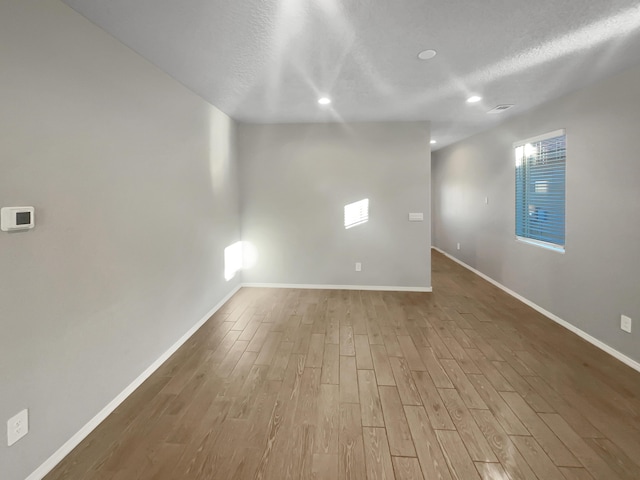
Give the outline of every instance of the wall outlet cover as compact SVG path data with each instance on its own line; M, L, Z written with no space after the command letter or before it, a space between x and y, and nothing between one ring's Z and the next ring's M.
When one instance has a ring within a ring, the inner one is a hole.
M13 417L7 421L7 438L8 446L11 446L27 434L29 430L28 415L28 410L24 409Z
M360 262L356 262L355 265L355 271L360 272L362 268L362 264Z
M631 333L632 327L632 322L631 318L624 315L621 315L621 319L620 328L624 331L628 333Z

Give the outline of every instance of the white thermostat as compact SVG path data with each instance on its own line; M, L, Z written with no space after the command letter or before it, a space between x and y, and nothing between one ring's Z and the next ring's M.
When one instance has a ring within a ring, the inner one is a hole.
M34 228L35 225L34 220L34 207L5 207L0 209L0 229L3 231L12 231L30 229Z

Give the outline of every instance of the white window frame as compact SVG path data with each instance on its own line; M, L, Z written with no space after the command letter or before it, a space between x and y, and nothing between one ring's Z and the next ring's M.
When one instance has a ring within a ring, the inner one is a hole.
M512 151L515 157L517 148L524 147L528 144L540 142L554 137L565 136L565 142L566 140L566 133L565 129L559 129L543 134L514 142L512 146ZM566 217L565 220L565 238L564 245L561 245L527 237L520 236L516 234L515 239L519 242L525 243L544 248L553 251L564 254L566 246ZM564 201L566 210L566 152L565 155L565 194ZM516 230L517 232L518 213L516 210ZM515 169L518 166L516 162ZM515 186L517 192L517 183ZM517 203L517 194L515 200Z

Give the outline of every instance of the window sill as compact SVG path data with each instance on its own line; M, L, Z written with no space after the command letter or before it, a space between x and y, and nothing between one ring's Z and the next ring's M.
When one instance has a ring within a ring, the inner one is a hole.
M565 254L565 247L563 246L557 245L550 243L528 238L524 237L516 236L516 240L520 242L529 244L550 250L555 252Z

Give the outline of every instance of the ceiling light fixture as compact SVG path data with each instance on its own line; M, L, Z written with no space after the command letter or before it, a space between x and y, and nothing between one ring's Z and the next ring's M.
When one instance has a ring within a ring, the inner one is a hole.
M330 99L327 97L323 97L319 99L318 102L321 105L328 105L331 103L331 99Z
M422 51L417 55L420 60L428 60L434 58L437 54L438 53L434 50L430 49Z
M467 102L468 103L476 103L482 100L482 97L475 95L470 97L466 100Z
M434 139L430 140L430 144L436 144L437 143L436 140L432 140Z

